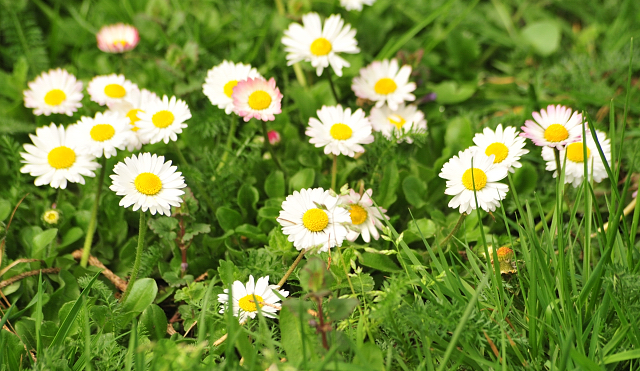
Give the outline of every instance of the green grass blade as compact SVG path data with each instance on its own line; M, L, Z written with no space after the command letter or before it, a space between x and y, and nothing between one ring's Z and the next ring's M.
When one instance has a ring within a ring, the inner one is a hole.
M37 357L43 355L42 350L41 328L43 320L42 304L43 298L43 291L42 272L40 272L38 280L38 286L36 307L35 318L36 353ZM2 328L0 325L0 329Z

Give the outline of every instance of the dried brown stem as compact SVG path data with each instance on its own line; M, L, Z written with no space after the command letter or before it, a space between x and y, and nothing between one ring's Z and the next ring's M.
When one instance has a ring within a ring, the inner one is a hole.
M24 278L37 275L41 273L52 274L59 273L60 268L47 268L43 269L34 270L22 273L0 282L0 289L8 286Z
M127 286L127 282L123 279L118 276L101 263L95 256L91 255L88 260L88 264L102 269L101 273L115 285L121 292L125 291ZM82 254L83 250L79 249L72 253L73 258L80 261Z

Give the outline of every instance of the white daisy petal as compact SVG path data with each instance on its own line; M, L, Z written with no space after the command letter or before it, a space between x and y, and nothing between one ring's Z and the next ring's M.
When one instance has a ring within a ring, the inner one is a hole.
M131 95L133 91L139 90L137 86L130 81L125 79L124 75L110 74L110 75L95 76L89 83L87 89L88 92L92 101L96 102L101 105L105 105L110 106L115 103L121 102Z
M234 316L238 317L240 323L244 323L250 318L255 318L259 308L263 315L270 318L275 318L271 313L275 313L279 308L278 303L281 299L272 292L277 291L284 297L288 296L288 292L283 290L278 291L278 285L269 285L268 276L259 278L256 282L251 274L246 285L239 281L234 281L232 285L232 299ZM229 307L229 300L228 289L224 289L225 294L218 294L218 301L223 305L218 313L224 313Z
M345 9L350 11L351 10L362 11L363 7L363 5L367 5L371 6L375 1L376 0L340 0L340 5L345 8Z
M58 68L41 74L33 81L28 83L29 89L23 92L25 107L34 109L33 114L38 115L65 114L71 117L82 105L81 101L83 97L82 91L83 85L82 81L77 81L75 76L62 69Z
M209 99L213 105L217 105L219 109L224 109L226 114L233 112L234 108L232 96L234 87L241 81L251 78L263 78L256 69L251 66L240 63L236 64L225 60L221 64L214 67L208 71L206 79L203 85L203 92Z
M92 118L83 116L73 127L77 130L72 131L71 139L77 143L77 152L97 157L105 156L107 158L116 155L116 149L124 150L128 142L131 131L130 119L120 113L111 111L106 111L105 113L99 112Z
M353 79L352 88L356 96L376 102L375 107L381 107L386 103L392 111L398 110L399 105L407 101L414 101L415 97L412 93L417 87L413 82L409 83L408 79L411 72L411 66L405 65L399 69L398 62L395 58L390 61L386 59L382 61L375 61L368 66L361 69L359 75Z
M109 53L122 53L133 49L139 43L139 35L137 30L135 27L121 23L111 25L103 26L96 35L98 47L101 51Z
M340 105L335 106L323 106L317 113L319 120L310 117L309 126L305 133L310 137L309 141L317 147L324 147L324 154L332 153L336 155L342 154L347 156L354 157L356 152L364 152L364 148L359 144L368 144L373 142L374 138L371 134L372 130L372 126L368 119L364 117L364 112L360 109L356 110L352 115L350 108L343 109Z
M379 211L373 204L371 197L373 189L369 189L361 195L350 188L349 194L341 196L340 199L344 205L349 211L350 221L347 225L349 232L347 239L352 242L361 234L365 242L369 242L372 235L376 241L379 237L378 229L383 228L382 220L390 218L384 214L387 211L381 207Z
M189 126L184 122L192 117L189 108L185 102L173 96L169 99L166 95L161 99L156 99L147 104L146 110L136 113L139 120L135 123L139 129L137 133L143 142L153 144L162 141L167 144L171 141L177 141L177 134L183 133L181 130Z
M526 120L525 125L521 127L523 131L520 136L531 139L537 146L547 146L554 147L560 150L568 144L580 140L582 133L582 115L576 111L572 113L571 109L567 107L559 105L555 106L549 105L546 110L542 109L539 114L537 111L532 113L534 120Z
M406 105L403 103L398 105L397 110L391 110L387 104L380 107L372 107L370 115L370 120L374 130L380 132L389 140L396 138L398 143L405 141L412 144L413 141L409 134L418 133L425 133L427 129L427 122L424 116L423 112L419 111L415 105Z

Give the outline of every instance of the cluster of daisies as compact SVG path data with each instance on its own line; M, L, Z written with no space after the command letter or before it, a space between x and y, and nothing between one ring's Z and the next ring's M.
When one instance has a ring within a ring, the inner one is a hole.
M52 123L37 129L35 135L30 135L33 144L24 144L22 172L36 176L35 185L40 186L48 184L54 188L67 188L67 182L85 184L84 176L95 177L95 171L101 167L96 158L109 158L116 155L118 150L139 151L144 144L174 141L187 125L185 121L192 117L186 102L173 97L159 97L154 93L138 87L122 75L111 74L93 78L86 87L91 100L107 108L104 112L98 112L92 117L83 116L75 123L66 127ZM140 209L161 214L170 214L170 206L178 206L181 201L180 197L184 192L179 189L186 186L180 172L161 156L144 153L129 157L115 166L111 189L119 195L125 196L119 204L125 207L133 206L134 211ZM71 116L82 106L83 84L65 70L59 68L40 74L24 93L25 107L33 108L36 115L64 114Z
M526 137L536 145L542 147L542 157L546 162L546 169L554 172L553 176L558 177L557 163L561 164L565 183L578 187L585 179L585 161L587 165L588 179L597 182L602 181L607 175L603 159L599 154L596 142L591 133L586 127L581 114L561 105L550 105L546 108L532 114L534 120L527 120L520 133L513 127L504 128L499 124L495 131L487 128L473 138L475 145L458 153L445 163L439 176L447 180L445 194L453 196L448 205L453 208L458 208L461 213L469 213L478 206L487 211L495 211L508 192L508 186L500 182L510 173L515 172L515 168L521 167L520 157L530 151L524 149ZM596 130L597 141L600 145L605 158L608 163L611 157L610 141L603 132ZM586 129L586 137L582 137L583 129Z

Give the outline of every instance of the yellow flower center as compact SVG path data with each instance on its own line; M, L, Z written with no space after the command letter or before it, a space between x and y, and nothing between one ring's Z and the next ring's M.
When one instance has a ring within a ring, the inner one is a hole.
M330 134L334 139L339 140L345 140L351 138L351 137L353 133L352 129L347 125L342 123L337 123L333 125L332 126L330 130Z
M62 90L58 89L52 89L45 95L44 99L45 103L51 106L57 106L61 104L66 98L66 95Z
M43 218L46 222L50 224L54 224L58 222L59 218L59 212L55 210L48 210L44 212Z
M115 134L115 130L112 125L108 124L98 124L94 125L90 132L90 135L93 140L100 142L102 142L112 138Z
M152 196L157 194L162 188L162 182L158 176L152 173L144 172L137 175L134 181L134 184L137 190L141 193Z
M238 84L238 81L236 80L231 80L225 84L224 87L224 92L227 97L231 98L233 92L233 88Z
M140 109L134 109L136 108L129 110L127 114L125 115L130 119L130 123L135 126L135 123L140 120L137 116L138 111L139 112L144 112Z
M253 295L248 295L244 297L239 300L239 306L243 311L248 312L256 312L257 310L257 305L258 305L262 308L263 304L258 304L264 301L262 297L258 295L252 294Z
M580 163L584 162L584 157L583 142L579 142L570 144L566 147L567 155L567 159L573 162ZM586 150L588 159L590 156L590 150L588 147Z
M497 253L499 261L503 261L512 257L513 251L513 250L505 246L501 247L497 250Z
M252 109L257 110L261 110L265 109L269 107L272 101L271 96L266 92L262 90L257 90L252 93L249 97L248 104Z
M353 225L359 225L365 222L367 218L368 214L366 210L362 207L360 205L354 204L352 204L350 210L350 214L351 220Z
M394 92L397 88L397 86L394 80L390 78L382 78L375 83L374 89L376 93L382 95L386 95Z
M70 167L75 163L76 157L75 152L71 149L65 146L61 146L53 149L49 152L47 158L48 162L53 168L58 169L66 169Z
M125 40L114 40L112 44L117 47L118 46L119 46L123 47L127 45L127 41Z
M306 211L303 216L302 220L305 227L309 230L313 232L318 232L323 230L328 225L329 221L327 213L325 211L318 208L314 208Z
M486 156L495 155L494 163L500 163L505 160L508 155L509 151L508 147L502 143L496 142L491 144L486 148L485 152Z
M332 49L332 44L326 39L322 37L320 37L313 41L313 42L310 47L310 52L316 56L322 56L326 55L330 53Z
M389 123L396 126L398 130L401 130L406 121L402 116L397 115L393 115L393 116L388 117Z
M469 190L474 190L473 184L475 180L475 186L476 191L483 189L486 185L487 181L487 177L485 173L481 170L477 168L471 168L466 170L462 177L462 182L465 187Z
M158 128L165 128L172 124L174 121L174 117L173 113L167 110L163 110L156 112L152 117L152 123Z
M567 139L569 135L568 131L563 125L557 124L552 124L546 129L544 133L544 137L547 141L552 142L560 142Z
M104 91L105 95L106 95L111 98L121 98L125 96L126 95L126 91L123 86L122 86L118 84L110 84L105 86Z

